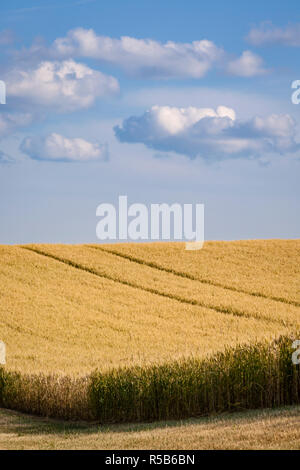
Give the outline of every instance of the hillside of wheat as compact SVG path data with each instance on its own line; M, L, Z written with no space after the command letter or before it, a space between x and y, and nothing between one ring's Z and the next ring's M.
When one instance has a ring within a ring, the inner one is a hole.
M78 375L84 375L95 369L104 371L116 366L146 365L184 358L210 356L227 347L264 339L270 339L300 329L300 294L299 290L300 240L255 240L235 242L206 242L202 251L185 251L183 243L165 243L94 245L46 245L0 246L0 340L5 341L7 352L6 370Z

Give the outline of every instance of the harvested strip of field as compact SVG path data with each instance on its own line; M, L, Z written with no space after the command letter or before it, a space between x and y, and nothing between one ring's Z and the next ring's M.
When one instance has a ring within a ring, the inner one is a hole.
M236 344L250 342L256 339L269 338L289 330L279 323L221 313L214 310L188 304L160 296L101 277L22 248L0 246L0 338L7 346L7 369L29 372L84 374L96 368L104 370L114 366L162 362L192 355L202 357Z
M300 306L300 278L299 274L300 256L300 240L252 240L250 241L218 242L205 242L203 249L198 251L185 251L185 243L142 243L102 244L101 248L149 265L174 272L181 276L200 280L215 286L221 286L239 291L280 300Z
M177 449L181 450L190 449L261 449L268 450L275 449L279 450L291 449L298 450L300 446L300 407L287 407L274 410L244 411L243 413L225 414L208 418L192 419L181 421L170 421L161 423L100 426L83 423L72 423L40 418L6 410L0 410L0 448L6 450L21 450L25 449L34 450L102 450L117 449L121 450L144 449Z
M134 262L106 251L80 245L75 246L67 245L29 245L25 247L34 250L39 253L51 256L67 263L71 263L83 269L108 278L163 296L171 298L183 303L193 304L213 309L222 313L255 318L279 323L284 326L289 326L293 329L300 328L300 308L289 304L225 289L178 276L177 275Z

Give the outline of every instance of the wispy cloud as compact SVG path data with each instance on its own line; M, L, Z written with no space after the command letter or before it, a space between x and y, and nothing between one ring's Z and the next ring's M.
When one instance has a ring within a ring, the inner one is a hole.
M0 150L0 165L5 164L10 164L14 162L14 160L11 156L4 152Z
M15 40L15 35L13 31L9 29L5 29L5 30L0 31L0 46L6 46L12 44Z
M20 146L20 150L35 160L41 160L63 162L82 162L108 159L108 150L106 145L101 145L98 143L93 143L81 138L68 138L56 133L53 133L45 137L26 137L22 142Z
M252 44L257 46L275 44L281 44L287 46L300 47L300 23L289 24L284 27L278 27L274 25L270 22L263 22L258 27L251 29L247 37L248 41Z
M27 127L32 123L33 117L31 113L24 113L16 112L12 113L4 112L0 114L0 138L3 138L16 131L21 128Z
M227 69L230 74L238 76L247 77L252 77L266 74L268 72L263 66L263 61L261 57L255 54L250 51L244 51L242 55L238 58L229 62Z

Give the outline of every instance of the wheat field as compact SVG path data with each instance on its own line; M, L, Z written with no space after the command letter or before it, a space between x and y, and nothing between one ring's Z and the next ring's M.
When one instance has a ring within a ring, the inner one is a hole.
M158 267L176 273L181 276L205 282L215 286L223 287L264 297L277 299L300 306L300 291L299 274L300 252L300 240L273 240L256 240L225 242L206 242L203 250L188 253L183 248L183 243L157 243L101 245L102 249L116 253L149 265Z
M157 364L189 357L207 357L239 344L246 344L299 330L300 320L299 274L300 240L269 240L267 241L207 242L201 251L187 252L182 243L164 243L97 245L33 245L0 247L0 339L7 344L7 370L25 373L39 372L83 376L96 369L103 371L116 367Z

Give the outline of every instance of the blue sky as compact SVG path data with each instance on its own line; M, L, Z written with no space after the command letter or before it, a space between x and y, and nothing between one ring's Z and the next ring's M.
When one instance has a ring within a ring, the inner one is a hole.
M7 104L0 106L0 243L55 242L71 243L96 242L96 207L103 202L117 203L118 195L127 194L129 202L205 203L205 239L299 238L300 105L291 103L292 81L299 79L300 20L297 1L248 2L228 1L118 1L104 2L95 0L11 1L0 4L0 78L7 84Z

